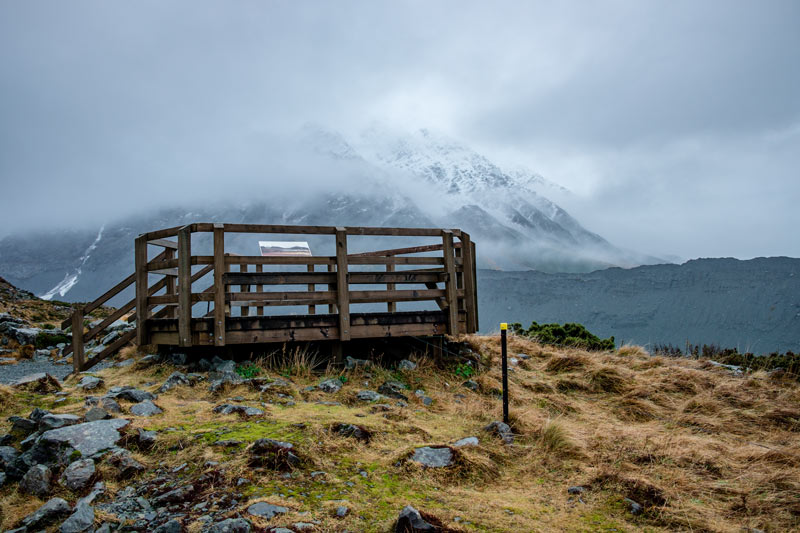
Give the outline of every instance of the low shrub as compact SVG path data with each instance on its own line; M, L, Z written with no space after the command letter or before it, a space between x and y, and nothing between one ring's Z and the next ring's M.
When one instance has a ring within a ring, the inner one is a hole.
M605 339L601 339L587 330L582 324L568 323L561 325L557 323L539 324L534 321L527 329L523 329L520 323L511 323L511 329L515 334L532 338L543 344L575 347L593 351L615 350L614 336Z

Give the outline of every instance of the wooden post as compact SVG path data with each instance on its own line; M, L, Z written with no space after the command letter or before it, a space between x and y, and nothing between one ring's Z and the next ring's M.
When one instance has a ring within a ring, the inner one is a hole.
M176 286L177 278L178 277L167 274L164 279L165 283L165 294L168 295L173 296L177 294ZM173 260L175 257L175 250L171 248L166 248L163 253L165 261ZM165 312L165 316L169 318L176 318L176 306L168 306Z
M316 305L308 305L308 313L313 316L316 312ZM313 273L315 270L315 264L307 264L307 272ZM307 284L307 289L310 293L315 291L315 284Z
M135 297L137 330L137 344L140 346L147 344L146 323L148 312L148 281L147 238L141 235L135 239L135 248L134 252L136 280L135 285Z
M387 311L391 313L396 312L396 302L387 302ZM395 264L386 264L386 272L395 272ZM387 283L387 291L393 291L397 288L395 283Z
M75 310L72 316L72 338L73 360L73 373L77 374L83 370L84 362L83 329L83 321L84 315L82 306L78 306Z
M462 232L461 241L463 254L463 274L465 295L464 300L467 317L467 333L474 333L477 331L476 304L476 292L474 272L474 246L469 236L466 232Z
M329 314L333 314L337 313L337 308L336 304L329 304L328 307L328 312ZM335 265L331 264L327 264L327 271L330 273L334 272ZM327 286L327 290L330 291L332 290L332 284L328 284Z
M191 290L191 226L185 226L178 231L178 281L179 285L178 302L178 345L182 347L188 347L192 346L191 325L192 313Z
M443 230L443 243L444 265L447 275L447 279L445 285L446 299L448 307L448 333L451 335L457 335L459 331L458 324L458 314L456 285L457 281L454 262L453 237L452 231L448 230Z
M256 308L256 312L258 316L263 316L264 314L264 306L257 306ZM257 264L256 267L256 272L258 273L262 273L263 271L263 265L261 264ZM257 285L256 288L256 292L260 292L259 293L263 292L263 285Z
M476 266L477 260L475 243L470 241L472 278L473 286L473 297L472 295L474 322L474 330L476 333L479 329L479 309L477 295L477 270Z
M339 339L342 341L350 341L350 336L349 293L347 255L347 236L345 228L341 227L336 227L336 249L337 299L339 318Z
M249 316L249 312L250 310L248 305L240 307L241 316ZM246 264L243 263L239 265L239 271L243 273L247 273L250 267ZM250 285L240 285L240 293L250 293Z
M225 298L226 288L223 282L223 277L225 270L224 237L224 224L215 223L213 233L214 271L214 346L225 346L226 342L226 329Z
M456 289L460 290L464 288L464 281L462 249L460 246L454 246L455 263L456 277ZM465 299L463 298L457 297L458 305L459 312L465 309ZM461 260L462 265L459 269L458 261Z

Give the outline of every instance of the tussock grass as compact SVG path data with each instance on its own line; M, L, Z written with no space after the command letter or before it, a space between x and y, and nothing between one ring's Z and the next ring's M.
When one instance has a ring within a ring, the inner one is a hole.
M640 358L647 358L651 355L645 348L641 346L628 344L625 344L618 348L616 354L623 357Z
M567 353L569 354L557 355L551 358L547 363L545 367L545 370L552 373L562 373L581 369L587 366L588 362L587 357L573 353Z
M606 365L590 370L587 374L587 380L590 388L596 392L621 393L628 389L630 380L623 376L620 371L613 367Z

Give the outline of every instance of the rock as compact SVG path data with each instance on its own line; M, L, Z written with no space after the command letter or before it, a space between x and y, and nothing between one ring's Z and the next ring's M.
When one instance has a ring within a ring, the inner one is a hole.
M175 366L186 366L187 356L185 353L173 353L168 356L169 363Z
M452 465L453 461L453 451L448 447L422 447L416 449L412 455L411 460L429 468L440 468Z
M211 381L209 388L209 392L216 394L223 390L229 385L239 385L245 382L240 376L232 372L226 372L222 373L218 372L209 372L209 378Z
M109 419L111 418L111 415L104 409L100 407L92 407L85 413L84 417L84 421L89 422L100 420Z
M30 419L17 416L12 416L7 419L12 424L11 429L11 433L18 436L27 436L36 431L38 427L38 425L36 421Z
M89 486L96 472L94 461L91 459L82 459L74 462L67 466L61 476L60 483L70 490L77 492L82 491Z
M77 424L81 422L81 418L76 415L68 414L48 414L41 417L41 418L38 422L38 429L43 432L58 428Z
M118 469L118 479L127 479L136 475L145 470L144 465L135 460L127 450L121 450L115 453L109 458L109 462Z
M230 360L224 360L215 355L211 362L213 369L218 372L227 373L235 373L236 365L234 361Z
M195 489L193 485L189 484L169 491L159 496L152 500L153 505L157 507L172 503L181 503L189 500L195 492Z
M174 519L172 519L157 527L153 531L153 533L182 533L183 529L181 523Z
M358 367L363 368L372 366L372 361L363 359L356 359L350 356L346 356L345 367L348 370L352 370Z
M133 405L130 409L130 413L136 416L140 416L147 417L152 416L163 413L163 410L161 409L150 400L146 400L139 403Z
M359 400L372 402L386 399L386 397L376 392L368 390L363 390L358 392L356 396Z
M0 471L0 487L4 486L7 480L7 476L6 476L5 472Z
M137 443L141 448L148 449L155 445L157 436L156 431L150 431L139 428L137 435Z
M77 505L85 504L90 505L99 497L105 494L105 484L102 482L98 482L94 484L91 492L84 497L79 499L76 504Z
M342 387L342 382L337 378L330 378L321 382L317 387L324 392L329 393L335 393L339 391Z
M339 518L344 518L349 512L349 508L345 506L338 506L335 510L335 516Z
M261 392L266 392L274 390L282 390L288 393L292 386L290 382L282 378L254 378L248 381L252 387Z
M572 486L567 489L568 494L573 495L579 495L586 491L585 487L581 486Z
M273 505L266 502L258 502L248 507L247 512L251 515L261 517L266 519L270 519L280 514L284 514L288 512L288 508L281 506Z
M405 384L397 381L390 381L385 382L377 389L379 393L392 398L408 401L408 398L402 391L409 389Z
M44 465L38 464L29 468L27 472L23 477L19 484L20 488L23 492L41 497L46 496L50 491L50 487L52 476L51 469Z
M514 439L513 433L510 427L506 424L502 422L498 421L494 421L488 425L483 430L489 432L501 438L505 444L509 445L513 443Z
M419 398L422 403L426 406L430 406L433 402L432 398L428 397L424 392L423 390L416 390L415 392L415 396Z
M192 383L189 377L182 373L177 371L176 371L171 374L158 390L159 393L163 393L177 386L182 385L191 385Z
M59 530L62 533L80 533L90 531L93 527L95 515L94 510L92 507L86 504L81 504L76 506L74 511L61 526Z
M397 367L399 370L410 371L414 370L417 368L417 364L407 359L403 359L398 363Z
M115 447L116 443L121 439L120 430L130 423L125 419L112 419L110 420L102 420L69 426L47 431L40 436L39 443L56 449L66 446L80 453L80 456L85 458L92 457L101 452ZM71 456L68 452L67 457Z
M19 455L18 451L14 448L10 446L0 446L0 469L5 470L9 465L13 464Z
M213 408L213 412L220 414L227 415L235 413L245 417L261 416L265 413L260 409L253 407L249 407L240 405L222 404Z
M60 518L69 514L70 510L69 504L63 498L52 498L42 506L34 512L27 516L22 521L22 525L32 531L43 529L59 520Z
M34 392L47 393L61 390L61 386L58 380L48 373L35 373L20 378L11 384L12 387L28 390Z
M161 363L162 359L161 355L157 354L148 354L140 359L135 363L137 368L145 368L156 365Z
M435 533L437 528L424 520L418 511L409 504L401 510L395 526L395 533Z
M37 337L41 331L41 329L35 328L27 328L8 325L5 329L9 336L16 340L21 345L35 344Z
M214 524L207 530L207 533L251 533L251 526L250 522L244 519L230 519L230 518Z
M77 386L84 390L94 390L103 386L104 386L104 381L100 378L93 376L84 376L81 380Z
M277 470L282 470L289 469L297 465L301 462L299 457L295 454L293 444L266 438L255 441L249 449L250 457L250 464L253 466L265 466Z
M94 533L112 533L111 524L107 522L104 522L100 527L96 529Z
M106 395L107 398L121 399L136 403L137 403L149 400L155 400L156 396L149 392L138 389L128 386L122 387L113 387Z
M453 447L459 448L464 447L474 447L479 445L479 439L474 436L470 436L472 437L467 437L460 439L453 444Z
M477 391L479 387L478 383L473 380L468 380L464 382L463 381L462 386L468 389L473 391Z
M371 438L371 433L367 430L357 425L346 423L341 423L333 426L333 431L342 436L351 437L368 443Z
M122 410L118 402L112 398L108 397L103 397L99 398L95 397L87 397L85 403L86 407L98 406L102 408L106 411L110 413L121 413Z
M13 436L7 433L5 434L0 434L0 446L8 446L14 441Z
M629 498L624 498L624 502L628 504L631 514L637 515L642 513L643 509L642 505Z

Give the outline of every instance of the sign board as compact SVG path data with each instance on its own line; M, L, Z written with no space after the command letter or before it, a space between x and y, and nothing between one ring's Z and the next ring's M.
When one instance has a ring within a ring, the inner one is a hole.
M261 256L311 256L312 254L308 243L304 241L259 241Z

